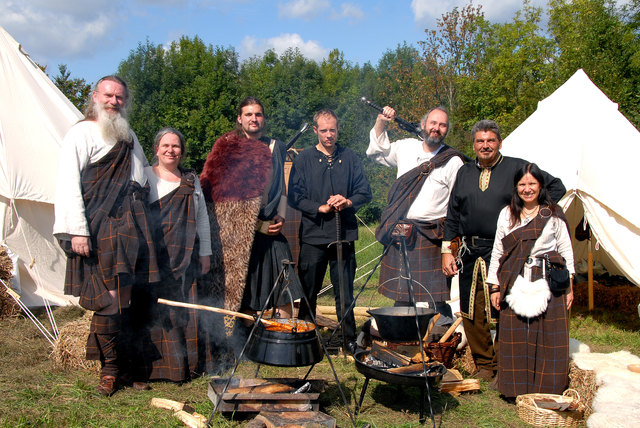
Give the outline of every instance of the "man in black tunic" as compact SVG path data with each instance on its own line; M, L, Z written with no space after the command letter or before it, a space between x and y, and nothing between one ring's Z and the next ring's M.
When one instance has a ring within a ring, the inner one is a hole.
M125 119L126 107L129 100L129 93L125 82L117 76L106 76L98 81L90 97L84 120L74 125L65 136L60 154L56 196L54 233L68 256L64 292L78 297L81 307L94 311L87 346L87 359L100 360L102 364L101 379L97 389L103 395L108 396L115 392L122 365L122 355L119 351L123 319L130 304L132 285L160 281L152 239L147 220L147 189L144 167L147 163L140 145Z
M477 157L476 161L467 163L460 168L450 197L444 231L444 237L442 245L442 267L445 275L452 276L459 272L455 259L451 252L451 242L457 237L462 239L460 253L462 265L459 279L461 312L463 317L463 324L469 345L478 370L475 376L488 380L493 378L497 369L496 355L488 323L497 322L498 314L491 306L489 298L489 291L485 282L496 230L497 218L502 208L509 204L514 186L513 180L516 171L528 162L522 159L503 156L500 152L502 142L498 125L493 120L482 120L475 124L472 129L474 151ZM554 201L559 201L566 192L561 180L544 173L548 191Z
M337 144L339 126L337 117L333 111L325 109L314 114L314 131L318 136L318 143L313 147L305 150L294 159L289 182L289 204L302 213L300 236L299 272L301 281L311 307L307 308L306 304L302 303L300 309L300 317L311 321L309 310L315 315L317 296L321 288L327 265L329 265L331 281L334 286L337 312L341 320L340 299L344 299L344 305L347 309L353 301L353 283L355 275L356 265L354 242L358 237L358 225L355 215L358 209L371 200L371 191L360 160L352 151ZM355 321L352 310L346 314L343 325L348 351L355 352ZM336 245L342 245L342 272L345 289L345 297L340 294L337 252ZM342 244L329 245L337 241L348 241Z

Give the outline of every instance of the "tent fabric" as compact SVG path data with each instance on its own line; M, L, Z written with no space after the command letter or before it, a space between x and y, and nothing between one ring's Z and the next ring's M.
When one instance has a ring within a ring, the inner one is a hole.
M579 70L548 98L539 102L537 110L503 141L502 153L534 162L549 173L562 179L568 191L560 203L567 214L571 227L575 228L584 216L592 231L592 247L595 261L599 261L610 274L621 274L640 287L640 266L637 262L640 258L640 212L632 189L636 179L635 154L640 147L640 133L618 110L617 104L613 102L591 81L583 70ZM587 257L587 242L578 242L573 239L576 262Z
M0 236L0 241L8 246L18 257L18 267L20 279L19 293L26 306L43 306L43 298L55 304L61 305L75 302L74 298L63 294L64 275L66 258L54 239L52 232L54 216L53 209L59 150L64 136L70 127L83 116L1 26L0 29Z

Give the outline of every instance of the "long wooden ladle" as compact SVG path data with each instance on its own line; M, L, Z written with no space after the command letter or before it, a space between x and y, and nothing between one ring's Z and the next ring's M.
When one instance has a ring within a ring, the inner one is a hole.
M253 316L239 312L224 309L210 306L175 301L159 298L157 301L159 304L201 310L219 313L245 319L255 322L256 320ZM266 326L273 327L281 331L293 332L293 328L291 325L267 319L261 318L260 321Z

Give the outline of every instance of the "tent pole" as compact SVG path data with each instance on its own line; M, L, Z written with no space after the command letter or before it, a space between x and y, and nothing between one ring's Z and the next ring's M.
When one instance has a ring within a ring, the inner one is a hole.
M593 269L593 256L591 238L589 238L588 241L588 308L591 312L594 308L594 292Z

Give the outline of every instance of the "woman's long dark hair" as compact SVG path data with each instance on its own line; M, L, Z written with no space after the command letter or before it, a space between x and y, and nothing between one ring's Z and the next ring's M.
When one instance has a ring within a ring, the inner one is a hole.
M541 207L546 206L550 209L552 214L555 213L556 205L551 198L547 190L543 174L539 167L534 163L528 163L517 171L514 177L514 188L513 188L511 201L509 206L511 215L510 220L510 227L513 227L520 222L520 215L525 204L518 194L518 182L528 173L532 175L540 184L540 191L538 197L538 202Z

